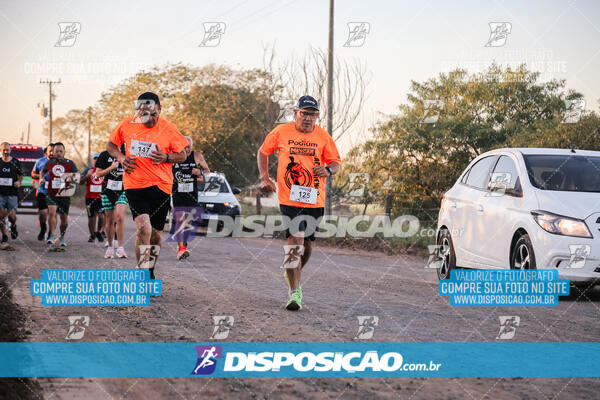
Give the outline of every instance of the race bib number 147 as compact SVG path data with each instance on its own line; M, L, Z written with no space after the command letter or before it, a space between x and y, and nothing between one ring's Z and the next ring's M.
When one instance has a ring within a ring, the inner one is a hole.
M131 155L136 156L149 158L149 154L156 149L156 144L151 142L147 142L135 140L132 140L130 150Z

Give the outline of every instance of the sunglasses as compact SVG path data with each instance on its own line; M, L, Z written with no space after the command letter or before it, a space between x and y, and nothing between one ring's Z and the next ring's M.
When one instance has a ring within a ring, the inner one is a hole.
M311 118L316 118L319 116L319 112L308 112L301 110L299 112L301 116Z

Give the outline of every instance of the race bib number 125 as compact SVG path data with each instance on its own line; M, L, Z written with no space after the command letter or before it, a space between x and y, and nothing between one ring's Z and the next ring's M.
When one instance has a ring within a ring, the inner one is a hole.
M293 201L310 204L316 204L318 192L317 188L306 187L298 185L292 185L290 193L290 200Z

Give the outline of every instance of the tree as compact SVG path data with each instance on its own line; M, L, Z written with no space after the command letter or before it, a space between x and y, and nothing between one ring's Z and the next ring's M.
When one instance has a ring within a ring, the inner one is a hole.
M581 148L600 149L598 138L598 115L587 112L577 124L564 124L565 99L582 99L582 94L565 89L565 81L538 82L539 74L528 71L524 65L516 69L504 68L494 64L487 71L472 75L463 70L456 70L421 83L412 81L408 104L399 105L399 114L389 116L372 129L374 138L352 150L361 157L363 171L369 172L372 178L384 174L394 177L391 187L394 195L393 210L397 213L409 213L427 218L435 219L442 195L454 182L470 161L479 154L495 148L523 146L564 147L571 145ZM593 141L586 132L595 132Z
M282 108L291 109L300 97L307 94L316 98L320 105L320 119L324 119L327 114L327 50L311 47L300 57L292 57L281 62L277 59L275 47L264 47L263 64L263 69L271 79L270 86L273 90L270 97L278 102ZM366 97L366 87L371 79L365 64L356 59L347 61L336 57L334 61L334 102L332 135L335 141L348 132L356 122L363 108Z
M110 134L120 121L133 115L135 101L142 92L153 91L161 97L161 116L175 123L182 133L194 137L196 149L208 154L207 160L210 167L226 173L232 184L247 185L255 182L258 177L254 153L266 135L274 126L279 110L279 105L270 99L271 88L268 74L258 69L236 70L226 66L209 65L201 68L178 64L153 67L150 71L140 72L102 93L99 102L93 107L92 148L98 151L104 150ZM61 119L54 120L64 127L65 133L79 149L85 148L82 140L78 141L75 127L85 126L79 134L87 130L87 121L81 126L80 110L71 110Z
M221 84L222 85L207 85L194 87L181 98L181 109L174 121L178 123L179 128L194 139L195 147L201 149L211 169L227 173L228 180L234 185L247 186L255 184L258 178L258 172L256 164L256 151L275 122L278 112L277 104L255 91Z
M77 164L82 165L87 164L87 141L88 119L88 114L87 110L74 109L67 112L64 117L55 118L53 122L53 138L54 142L61 142L65 145L66 157L74 160ZM46 122L45 132L49 132L48 128L49 122Z

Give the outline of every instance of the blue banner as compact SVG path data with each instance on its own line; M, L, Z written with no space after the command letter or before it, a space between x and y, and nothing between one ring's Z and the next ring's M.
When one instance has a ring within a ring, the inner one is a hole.
M335 343L313 342L282 342L157 343L0 343L0 377L269 377L600 377L600 343L589 342L555 343L454 343L339 342Z
M150 296L160 296L162 288L162 282L157 279L151 279L147 269L47 269L42 271L42 279L31 279L30 292L31 296L41 296L42 306L150 306Z
M463 269L459 270L452 270L450 279L443 279L439 281L438 292L439 296L450 296L450 305L455 306L558 306L559 296L568 296L570 292L569 279L559 279L558 270L541 269L537 270L496 270Z

